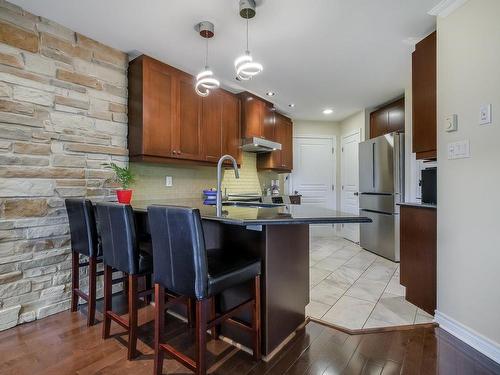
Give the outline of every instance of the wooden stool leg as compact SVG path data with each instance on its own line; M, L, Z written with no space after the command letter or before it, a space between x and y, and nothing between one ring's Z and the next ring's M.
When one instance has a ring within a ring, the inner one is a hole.
M163 287L159 284L155 284L155 317L154 340L154 374L158 375L162 374L163 364L163 359L164 357L163 352L160 347L165 321L165 291Z
M137 331L138 301L138 277L135 275L129 275L128 278L129 287L128 296L128 306L129 310L128 314L129 318L129 328L128 351L128 360L131 360L137 356L136 343L137 345Z
M77 311L78 303L79 298L75 291L77 289L79 289L79 253L72 251L72 282L71 305L71 311L73 312Z
M145 289L147 290L151 290L152 288L152 275L145 275ZM147 295L145 298L145 302L148 304L150 304L152 300L152 295Z
M254 278L254 300L252 317L253 339L253 354L254 360L259 361L261 358L261 324L260 320L261 316L260 299L260 277L259 275Z
M215 319L216 317L216 305L215 296L214 296L210 299L211 301L211 320ZM218 340L219 338L219 326L217 325L211 328L211 334L213 339Z
M91 326L95 324L96 297L96 282L97 274L96 276L97 269L96 271L97 266L95 257L89 257L89 267L88 274L89 280L88 303L88 307L87 326Z
M206 341L207 319L207 303L208 299L203 300L196 300L196 349L195 347L196 355L196 375L205 375L207 370L206 365Z
M107 312L112 310L112 267L105 265L104 272L104 301L103 326L102 335L103 339L109 338L110 332L111 319Z
M128 274L127 274L124 272L122 272L123 284L121 285L123 285L122 289L125 296L128 297L129 287L129 283Z

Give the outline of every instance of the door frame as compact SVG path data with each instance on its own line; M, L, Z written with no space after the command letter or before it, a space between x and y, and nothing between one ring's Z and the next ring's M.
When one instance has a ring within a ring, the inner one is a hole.
M311 134L311 135L305 134L307 135L293 136L292 142L293 146L295 143L295 139L325 139L332 140L332 143L334 151L332 154L333 162L333 168L334 204L332 209L337 210L338 204L338 197L337 190L338 192L337 179L337 155L338 149L337 140L337 136L333 135L331 136L319 135L315 135ZM293 170L289 175L287 187L288 189L289 195L293 194ZM295 150L293 150L293 155L295 155Z
M344 168L342 154L341 152L340 163L340 187L341 185L339 197L340 203L340 209L342 212L343 206L343 191L342 186L344 186ZM353 136L357 134L359 135L359 143L363 142L363 128L359 128L351 132L344 134L340 136L340 147L342 150L343 144L344 139ZM342 233L344 225L342 224L339 228L339 232ZM358 175L359 173L359 151L358 153ZM359 194L358 196L358 211L359 209ZM358 191L359 189L359 177L358 179ZM359 238L359 233L358 236Z

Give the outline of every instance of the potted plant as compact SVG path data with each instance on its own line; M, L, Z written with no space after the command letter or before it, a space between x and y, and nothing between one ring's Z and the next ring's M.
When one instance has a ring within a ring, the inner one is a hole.
M130 203L132 196L132 190L128 188L134 181L134 176L128 167L121 167L113 163L108 163L110 164L105 164L105 168L112 169L115 174L115 178L109 179L121 185L121 189L116 189L117 199L119 203L128 204Z

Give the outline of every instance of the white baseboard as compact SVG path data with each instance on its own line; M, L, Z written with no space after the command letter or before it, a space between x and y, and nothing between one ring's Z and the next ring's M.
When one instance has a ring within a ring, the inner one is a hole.
M493 341L480 334L474 330L468 327L448 316L436 310L434 319L439 325L443 329L452 335L456 337L489 358L498 363L500 363L500 344Z

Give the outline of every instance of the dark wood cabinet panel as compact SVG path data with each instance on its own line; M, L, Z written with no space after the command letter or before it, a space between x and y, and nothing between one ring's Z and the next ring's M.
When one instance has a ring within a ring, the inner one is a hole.
M221 89L212 91L208 97L203 98L196 94L193 84L193 76L144 55L133 60L129 66L129 140L130 160L161 162L166 163L181 163L212 164L217 162L223 152L239 157L240 133L240 102L237 96Z
M370 114L370 138L374 138L386 134L393 132L404 132L405 121L404 98L402 98L388 104L371 113Z
M242 136L245 138L258 137L262 137L262 125L265 108L265 102L254 96L250 94L245 92L240 94L242 110L241 108L241 116Z
M436 35L436 31L428 36L417 44L412 56L412 125L413 133L412 142L413 150L417 155L417 159L432 158L436 158L437 108L437 84Z
M176 156L185 159L201 160L202 156L201 143L202 143L201 134L201 105L202 101L201 97L197 95L193 87L193 81L192 77L186 74L181 74L178 80L179 88L178 113L179 115L178 124L175 128L174 147L174 152L176 152Z
M276 140L275 135L275 111L273 107L266 103L263 108L262 129L262 135L261 133L262 138L274 141Z
M275 113L274 136L276 141L282 145L282 149L267 153L259 154L257 158L257 168L260 170L275 170L281 172L290 172L293 168L293 123L289 118L279 113Z
M437 255L436 251L437 245L437 220L436 209L430 208L401 206L400 215L400 276L401 284L406 287L406 299L427 312L433 315L436 308L436 289Z
M240 134L240 99L234 95L224 91L221 92L222 114L222 150L221 154L228 154L234 156L239 165L241 161Z
M213 90L209 96L203 98L202 103L202 124L201 128L202 136L201 135L202 142L203 156L205 160L210 161L217 162L221 156L222 146L222 113L223 109L222 96L219 90Z

